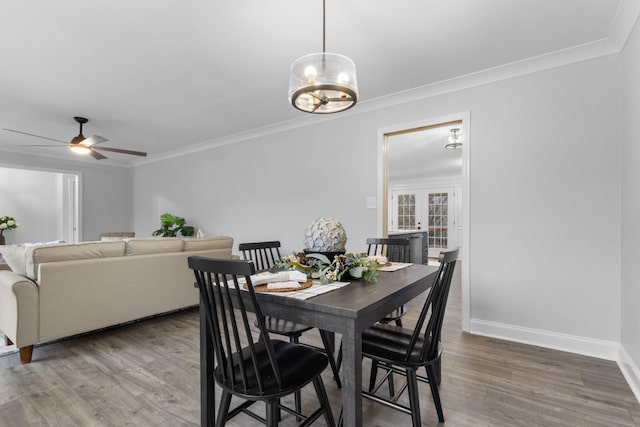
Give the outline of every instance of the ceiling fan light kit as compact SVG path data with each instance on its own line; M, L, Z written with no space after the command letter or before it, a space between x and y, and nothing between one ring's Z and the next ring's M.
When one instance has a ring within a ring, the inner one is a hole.
M289 90L288 94L290 103L296 108L304 112L326 114L344 111L354 106L357 102L358 94L356 68L354 62L346 56L333 53L327 53L325 47L325 29L326 15L325 0L323 0L323 53L315 53L306 55L293 62L290 69Z
M83 124L86 124L88 121L88 119L81 117L74 117L74 119L80 126L80 130L78 135L71 140L68 146L74 153L83 154L91 154L91 148L87 145L82 142L86 140L82 132Z

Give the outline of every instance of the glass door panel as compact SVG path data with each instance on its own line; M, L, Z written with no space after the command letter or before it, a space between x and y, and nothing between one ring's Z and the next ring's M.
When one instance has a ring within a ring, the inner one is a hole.
M391 211L389 216L390 222L387 227L389 231L417 230L421 228L421 195L419 192L403 190L392 191L392 196Z
M442 191L440 192L428 192L427 196L428 228L429 237L428 238L429 257L438 257L440 251L448 249L450 244L450 231L453 230L453 212L449 209L450 197L450 191Z

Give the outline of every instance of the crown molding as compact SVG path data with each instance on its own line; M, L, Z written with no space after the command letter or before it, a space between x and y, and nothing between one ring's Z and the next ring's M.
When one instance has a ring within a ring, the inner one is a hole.
M487 69L381 97L361 102L355 107L338 115L325 115L321 116L307 115L301 118L278 123L241 133L218 138L134 161L130 164L137 166L182 156L221 146L242 142L286 131L295 129L391 107L432 97L488 84L525 75L619 53L622 51L640 16L640 0L622 0L611 25L609 33L606 38Z

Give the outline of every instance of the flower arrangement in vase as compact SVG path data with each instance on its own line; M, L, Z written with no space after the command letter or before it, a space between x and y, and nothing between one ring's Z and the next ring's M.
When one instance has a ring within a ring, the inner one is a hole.
M4 216L0 217L0 244L3 245L5 244L3 233L5 230L9 230L17 228L19 226L13 217L7 216Z

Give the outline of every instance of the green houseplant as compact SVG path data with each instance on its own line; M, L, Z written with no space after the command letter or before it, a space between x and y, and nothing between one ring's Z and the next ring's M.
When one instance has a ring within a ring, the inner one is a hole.
M195 230L193 226L187 225L185 223L185 219L168 213L161 214L161 228L153 232L153 236L170 237L175 237L179 235L189 237L195 235Z

